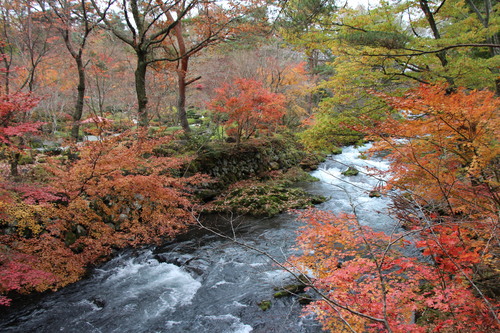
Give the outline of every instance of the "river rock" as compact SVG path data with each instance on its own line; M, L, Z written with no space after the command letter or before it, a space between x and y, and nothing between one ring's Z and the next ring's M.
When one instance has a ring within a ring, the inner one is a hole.
M349 167L348 169L342 172L342 175L347 176L356 176L360 173L359 172L356 168L352 167Z
M210 265L207 261L200 259L194 259L190 261L189 262L188 264L185 268L189 273L193 273L200 276L204 274L208 269Z
M311 303L314 299L309 295L304 293L302 294L300 294L298 300L299 304L303 305L307 305Z
M95 297L90 300L91 304L92 303L100 309L104 308L106 304L105 300L99 297Z
M257 304L260 308L261 310L265 311L269 309L270 309L271 305L271 301L267 300L263 300Z
M76 235L77 237L86 236L87 234L87 230L81 225L77 225L76 228Z

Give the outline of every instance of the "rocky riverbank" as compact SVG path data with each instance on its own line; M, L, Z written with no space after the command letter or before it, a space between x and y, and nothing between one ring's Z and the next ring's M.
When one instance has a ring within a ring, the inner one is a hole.
M306 153L297 142L289 138L272 138L253 140L242 144L226 143L210 144L199 152L198 156L190 166L190 171L202 173L210 175L215 181L198 191L200 198L207 203L204 210L210 212L225 213L230 212L243 215L266 216L272 216L294 208L302 208L323 202L326 198L319 196L313 196L300 189L293 186L294 183L304 181L316 181L305 170L311 170L317 167L321 160L319 156Z

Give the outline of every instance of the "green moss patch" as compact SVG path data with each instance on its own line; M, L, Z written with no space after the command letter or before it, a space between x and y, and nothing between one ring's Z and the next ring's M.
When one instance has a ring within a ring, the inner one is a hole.
M344 175L347 176L355 176L359 174L359 172L356 168L352 167L349 167L348 169L341 173Z
M299 188L288 188L281 184L273 184L257 183L252 185L246 184L242 184L226 193L213 202L210 207L213 212L229 212L259 216L273 216L283 212L289 209L300 209L308 207L324 202L326 198L319 196L314 196Z
M265 311L269 309L270 309L271 305L271 301L267 300L263 300L257 304L260 308L261 310Z

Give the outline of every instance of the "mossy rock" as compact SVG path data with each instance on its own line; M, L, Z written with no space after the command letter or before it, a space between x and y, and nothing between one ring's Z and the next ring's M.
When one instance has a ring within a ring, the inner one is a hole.
M301 168L307 171L317 170L319 164L325 161L326 159L327 154L323 153L311 153L309 154L308 154L301 160L299 164Z
M263 311L265 311L271 308L271 301L267 300L263 300L260 302L256 304L260 307L260 309Z
M68 231L65 236L65 243L68 247L69 246L75 243L77 239L77 235L74 233L70 231Z
M165 144L163 144L153 148L153 154L156 156L160 157L164 157L175 156L177 153L177 151L171 147L172 146Z
M342 152L342 148L337 147L337 148L332 149L332 152L330 152L334 155L338 155L342 154L343 150Z
M310 201L313 205L317 205L323 203L328 200L326 197L319 195L311 195L310 197Z
M57 156L62 154L63 150L60 148L56 147L53 147L45 149L44 153L48 156Z
M292 284L281 287L274 288L276 289L274 290L278 290L273 296L276 298L286 297L287 296L296 295L304 292L306 285L301 283L297 284Z
M280 290L273 294L274 299L275 298L279 298L286 297L291 295L291 293L286 290Z
M342 171L342 175L347 176L356 176L360 173L359 172L356 168L353 167L349 167L348 169L343 172Z
M300 274L297 278L297 280L301 283L305 285L307 285L311 282L311 278L304 274Z
M283 184L287 185L291 185L297 182L316 182L320 180L318 178L311 175L300 167L292 167L284 173L282 177L283 179L281 180Z
M309 295L305 293L299 295L298 300L299 304L303 305L307 305L311 303L311 302L315 300Z
M212 207L212 212L226 212L230 211L242 214L247 214L257 216L273 216L283 212L289 209L302 209L326 201L326 197L311 195L302 189L296 188L287 188L280 184L269 185L265 184L261 184L233 190L225 194L223 198L215 201Z
M381 193L379 191L373 190L369 192L369 197L372 198L377 198L381 197Z

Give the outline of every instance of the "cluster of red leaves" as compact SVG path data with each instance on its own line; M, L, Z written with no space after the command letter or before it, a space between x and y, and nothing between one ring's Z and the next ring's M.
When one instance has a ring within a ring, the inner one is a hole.
M40 284L40 282L47 283L51 283L54 279L53 275L44 271L32 268L37 259L38 258L20 253L11 252L2 245L2 251L0 251L0 293L5 294L11 291L23 291L28 290ZM10 305L10 299L5 296L0 295L0 306ZM0 237L3 243L5 237Z
M54 202L61 200L66 202L66 198L58 194L55 188L41 184L32 183L28 183L4 182L2 185L3 189L8 191L12 194L18 195L25 203L30 204L46 204Z
M16 147L17 143L13 142L12 138L22 136L27 133L32 133L37 132L43 123L39 122L30 122L27 118L27 112L37 105L39 100L28 94L17 93L19 94L4 95L0 96L0 142L10 147L12 146Z
M475 293L465 279L444 271L441 266L428 263L404 255L403 250L407 243L401 235L396 234L388 235L360 225L355 216L345 214L335 215L331 213L317 210L301 212L298 218L308 223L301 231L297 241L302 254L290 259L292 267L313 276L313 287L322 294L322 299L312 303L307 307L308 311L315 313L325 329L334 332L352 331L357 332L492 332L498 328L489 308Z
M297 239L304 254L294 259L296 265L313 273L315 286L324 293L324 300L313 303L310 307L329 330L412 332L496 332L500 325L494 291L484 286L483 281L499 281L498 270L500 247L498 236L500 199L498 195L499 182L498 167L499 146L498 139L500 99L489 92L460 89L450 94L444 87L426 85L414 90L403 97L392 97L377 93L397 111L390 111L386 118L375 126L355 127L379 140L374 149L389 151L392 162L388 189L396 189L395 193L401 194L395 202L394 212L419 240L413 242L428 259L427 263L406 257L397 250L401 236L376 233L360 225L354 216L335 216L320 212L307 212L300 216L309 224Z
M276 129L285 113L285 107L286 99L283 94L272 93L259 82L254 80L246 79L236 79L231 85L227 84L216 90L217 95L208 105L211 110L223 114L227 114L226 129L228 134L236 137L237 143L242 139L247 139L256 133L257 130L265 130L270 131Z
M25 185L15 189L20 196L11 195L12 204L0 222L0 231L6 233L2 238L4 246L0 250L3 262L0 266L0 282L0 292L5 293L11 290L26 292L32 289L38 290L55 289L76 281L84 274L88 266L100 262L116 248L159 242L165 237L172 237L193 222L191 193L192 187L207 180L200 176L182 177L182 168L190 161L189 157L176 158L158 156L155 152L155 147L167 143L168 138L154 139L136 133L128 136L113 137L103 141L93 142L71 149L78 150L75 158L69 160L54 158L48 161L47 171L52 175L49 185L36 189L35 185ZM7 277L15 274L17 269L20 283L14 285L7 284ZM22 263L19 258L33 258L28 262ZM39 195L50 186L50 191L44 195ZM6 255L6 253L19 253L19 256Z

